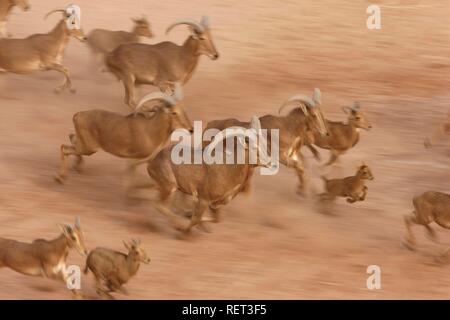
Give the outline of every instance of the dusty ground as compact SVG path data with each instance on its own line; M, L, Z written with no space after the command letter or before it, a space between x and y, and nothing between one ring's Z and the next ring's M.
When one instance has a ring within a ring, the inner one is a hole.
M356 100L360 101L374 128L363 134L359 145L341 159L340 165L323 171L308 154L310 186L320 192L321 185L318 175L339 176L352 174L362 159L372 167L376 179L370 183L366 202L350 205L340 200L330 209L331 214L320 213L311 202L295 195L296 176L284 167L276 177L256 176L252 195L237 197L225 210L223 223L211 225L210 234L196 230L190 240L179 240L167 221L152 208L148 199L130 205L124 198L124 161L102 153L88 158L84 175L73 174L65 186L57 185L52 178L59 162L59 147L72 130L72 116L75 112L96 107L126 113L122 100L122 87L111 75L98 73L91 69L89 52L84 44L72 39L66 51L65 64L70 68L78 94L53 95L52 89L62 80L56 73L41 73L30 76L2 75L0 79L0 177L0 236L28 241L38 238L52 238L58 235L57 223L72 222L77 215L82 219L88 247L105 246L122 250L122 239L140 237L151 255L152 265L142 267L137 277L127 285L133 299L273 298L277 299L326 298L390 299L395 298L450 298L448 266L433 263L435 254L450 243L450 232L438 229L442 244L437 246L425 238L422 228L416 227L420 251L410 252L401 245L404 230L402 215L411 212L411 196L430 189L449 192L449 146L445 141L431 151L423 149L422 141L447 114L450 82L449 5L448 0L348 1L344 4L329 0L314 1L222 0L162 1L96 1L78 0L83 12L83 27L87 32L93 28L130 29L130 16L147 13L158 36L153 42L162 41L165 27L178 18L210 15L213 35L222 57L217 61L202 58L196 73L184 90L191 120L208 120L226 117L238 117L245 120L256 114L274 113L284 99L297 92L309 93L317 85L323 92L324 111L330 119L345 119L339 108ZM0 272L0 299L63 299L71 297L62 285L43 279L27 277L3 268ZM56 16L43 21L44 13L62 4L55 0L31 1L33 11L26 13L15 11L8 28L17 38L49 30L57 21ZM370 31L366 28L366 7L371 3L391 6L382 8L382 30ZM380 265L382 272L382 290L366 290L366 267L373 264ZM83 289L88 296L95 297L91 276L82 279ZM187 31L180 27L169 38L180 43ZM82 258L72 251L68 263L83 265Z

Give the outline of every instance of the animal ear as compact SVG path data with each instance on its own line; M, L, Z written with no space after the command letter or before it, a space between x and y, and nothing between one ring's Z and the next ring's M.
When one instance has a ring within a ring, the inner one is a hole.
M69 236L72 232L72 227L69 225L59 225L60 229L64 235Z
M129 244L125 241L123 241L123 243L125 247L128 251L131 251L131 248Z
M352 106L351 109L357 111L360 109L360 103L356 101L354 101Z
M58 224L58 226L60 230L63 234L66 234L66 229L64 225Z
M346 106L344 107L342 107L342 111L346 114L349 114L352 110L350 107Z

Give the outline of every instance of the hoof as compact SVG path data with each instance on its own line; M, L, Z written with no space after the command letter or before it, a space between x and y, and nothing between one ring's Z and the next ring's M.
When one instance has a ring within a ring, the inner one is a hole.
M402 244L408 249L412 251L416 251L417 250L414 244L413 244L409 241L405 239L405 240L402 241Z
M77 91L77 89L75 88L71 88L69 89L70 93L75 94Z
M199 229L204 232L206 233L210 233L212 232L210 228L205 225L207 224L203 223L201 223L197 225L198 229Z
M64 184L65 177L59 174L58 174L54 176L54 180L60 184Z

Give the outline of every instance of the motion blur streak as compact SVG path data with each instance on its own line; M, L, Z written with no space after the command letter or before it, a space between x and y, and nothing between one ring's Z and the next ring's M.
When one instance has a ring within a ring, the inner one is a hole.
M187 240L179 240L165 218L154 210L149 199L156 197L153 192L142 192L143 200L130 203L124 197L125 161L103 153L87 163L83 174L74 174L66 186L57 185L52 178L59 163L59 146L73 129L72 115L79 111L97 108L126 114L122 85L111 74L96 72L90 63L91 57L87 44L71 40L66 51L64 61L78 90L76 94L53 95L52 89L62 76L49 72L32 75L0 74L0 237L29 241L42 237L49 239L57 236L57 222L82 218L87 250L100 246L122 251L122 240L138 236L151 254L152 264L127 285L133 299L305 298L450 298L448 267L435 265L433 257L439 247L425 238L424 228L414 227L420 251L412 252L401 245L405 230L402 216L413 212L412 197L428 190L450 191L448 135L430 149L424 149L423 142L446 119L450 104L450 56L448 0L438 0L416 10L402 9L402 5L428 4L426 0L381 1L396 8L381 8L382 28L368 31L366 25L368 1L312 1L236 0L98 1L79 0L75 2L82 9L83 27L87 34L92 29L128 30L130 17L146 14L156 37L144 41L151 43L169 40L181 43L186 37L186 30L176 28L166 37L165 28L178 19L209 15L220 60L213 61L203 56L194 76L184 88L186 105L191 120L207 121L234 117L246 122L253 115L276 114L281 102L295 92L308 92L319 86L322 92L322 109L327 120L346 121L347 117L340 109L358 100L372 126L372 130L361 132L360 143L340 157L336 165L324 168L312 156L308 149L304 150L309 192L323 193L322 174L331 179L353 175L362 161L367 163L376 178L368 184L369 191L364 202L349 204L343 199L337 199L327 214L320 214L311 198L302 198L295 193L297 178L293 171L284 167L274 176L255 175L250 195L239 195L224 209L222 223L208 225L212 233L195 231ZM2 267L0 271L0 299L26 298L63 299L70 297L59 284L40 278L27 277ZM48 32L56 22L56 17L43 21L45 13L62 5L58 0L31 1L32 11L24 13L16 10L7 30L20 39L36 32ZM366 286L368 265L379 265L382 272L382 290L368 290ZM82 277L82 291L95 298L92 277ZM450 243L450 231L435 227L442 244ZM68 264L84 266L83 258L73 253L68 256ZM139 88L137 96L141 97L156 88ZM318 149L324 160L328 158L328 150ZM149 178L142 167L142 179Z

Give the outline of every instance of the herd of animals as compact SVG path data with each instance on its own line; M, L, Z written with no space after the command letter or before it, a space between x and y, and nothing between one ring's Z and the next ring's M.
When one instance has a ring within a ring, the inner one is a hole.
M61 145L61 166L55 178L60 183L66 182L69 166L69 155L77 158L73 168L81 173L84 158L100 150L128 160L129 180L127 191L129 195L138 188L152 187L158 190L160 196L154 208L167 216L177 229L188 232L195 226L204 227L205 222L218 222L220 209L240 193L248 192L255 168L266 164L268 159L258 159L257 164L250 164L248 151L250 142L238 132L228 133L208 144L192 147L191 151L221 144L226 139L235 139L239 142L231 147L245 146L247 160L241 164L174 164L171 160L170 136L177 129L194 131L183 103L182 86L191 79L202 54L214 60L220 57L214 44L208 19L204 17L198 22L191 20L178 21L168 27L166 33L180 25L188 26L189 35L181 46L168 41L150 45L141 42L141 38L154 36L146 17L133 19L134 26L131 32L96 29L85 36L82 29L70 24L72 12L64 9L50 11L46 16L59 11L63 17L49 33L32 35L23 39L14 39L6 30L6 21L13 7L17 6L25 11L31 9L28 0L0 0L0 73L26 74L35 71L54 70L64 75L64 82L54 90L58 93L67 90L74 92L68 69L61 62L70 37L86 42L94 55L104 66L105 70L116 76L124 84L124 102L132 111L126 115L100 110L92 110L76 113L73 118L75 132L69 135L70 143ZM223 119L209 122L205 130L213 128L223 130L234 126L257 130L266 129L279 129L279 160L281 164L296 171L299 182L297 193L304 194L304 161L300 148L307 147L318 161L321 157L316 147L330 150L330 158L325 165L331 165L343 154L359 142L359 129L370 130L371 126L357 102L342 110L349 115L347 123L325 120L321 108L321 91L316 88L311 96L297 94L288 99L278 111L278 115L255 116L248 122L235 119ZM42 276L67 282L69 277L65 262L71 248L86 257L85 274L90 270L95 276L97 293L102 297L113 298L112 292L128 293L123 285L137 272L141 263L150 263L149 259L139 240L124 242L127 254L104 248L97 248L88 252L78 217L73 225L61 225L61 235L53 240L39 239L29 243L0 238L0 267L8 267L25 275ZM445 228L450 229L450 195L435 191L429 191L413 198L414 212L404 217L407 234L404 244L412 249L416 246L411 228L413 224L424 225L432 239L436 238L430 223L435 222ZM328 179L323 176L325 192L317 196L317 201L330 201L338 197L346 198L348 204L365 200L368 190L365 181L374 179L369 166L363 163L354 175L340 179ZM428 149L445 133L450 133L450 118L424 143ZM135 85L154 85L160 90L149 94L136 103ZM136 168L146 163L151 182L137 183ZM173 212L175 207L185 208L183 214ZM290 106L292 110L283 116L283 109ZM77 290L72 290L75 297L81 296ZM211 217L202 217L209 210ZM271 141L265 141L270 149Z

